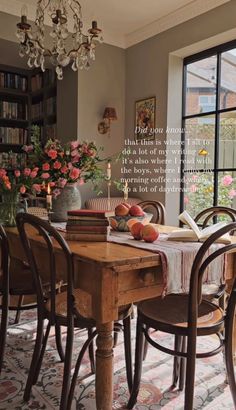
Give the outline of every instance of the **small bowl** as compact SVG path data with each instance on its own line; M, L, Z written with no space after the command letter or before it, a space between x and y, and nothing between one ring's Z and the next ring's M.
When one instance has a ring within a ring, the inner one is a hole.
M137 222L141 222L144 224L146 224L150 222L153 216L152 214L148 213L144 213L144 215L142 216L132 216L128 215L124 216L117 216L111 217L109 218L110 222L110 226L111 226L113 230L123 232L128 232L133 224Z

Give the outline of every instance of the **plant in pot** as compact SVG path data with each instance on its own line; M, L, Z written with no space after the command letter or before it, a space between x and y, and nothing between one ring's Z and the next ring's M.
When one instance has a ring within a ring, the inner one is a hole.
M23 147L28 152L31 163L38 167L38 172L42 182L42 190L47 189L48 184L52 190L53 199L52 220L57 221L65 221L67 218L67 211L80 208L81 206L81 198L79 189L79 185L83 184L89 181L93 183L96 190L98 182L104 178L104 172L100 164L105 160L99 159L99 151L94 142L89 142L71 141L64 145L57 140L49 140L43 148L38 139L34 138L34 145Z

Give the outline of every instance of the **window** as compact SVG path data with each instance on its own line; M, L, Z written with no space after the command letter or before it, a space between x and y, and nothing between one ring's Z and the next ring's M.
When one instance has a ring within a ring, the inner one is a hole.
M181 210L186 209L194 216L207 207L218 205L236 207L236 41L235 41L187 58L184 61L183 110L183 149L181 161L182 167L182 179Z

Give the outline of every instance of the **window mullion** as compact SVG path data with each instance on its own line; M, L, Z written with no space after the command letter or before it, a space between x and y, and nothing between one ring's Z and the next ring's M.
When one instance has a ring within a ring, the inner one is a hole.
M216 81L216 106L215 127L215 136L214 169L214 205L218 205L218 178L219 160L219 154L220 122L220 112L219 114L220 106L220 98L221 76L221 55L219 52L217 55L217 60Z

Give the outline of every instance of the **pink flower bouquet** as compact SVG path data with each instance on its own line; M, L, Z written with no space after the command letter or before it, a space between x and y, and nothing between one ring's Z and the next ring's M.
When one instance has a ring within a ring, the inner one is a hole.
M31 161L38 169L38 175L41 180L43 190L44 186L50 185L54 196L58 195L67 183L77 183L82 184L90 180L95 183L104 176L100 165L102 161L98 155L98 150L94 142L85 142L73 141L68 143L64 146L57 140L49 140L43 149L36 140L33 150L29 150L27 146L23 149L29 153L30 151L29 157ZM36 191L39 192L39 187Z

